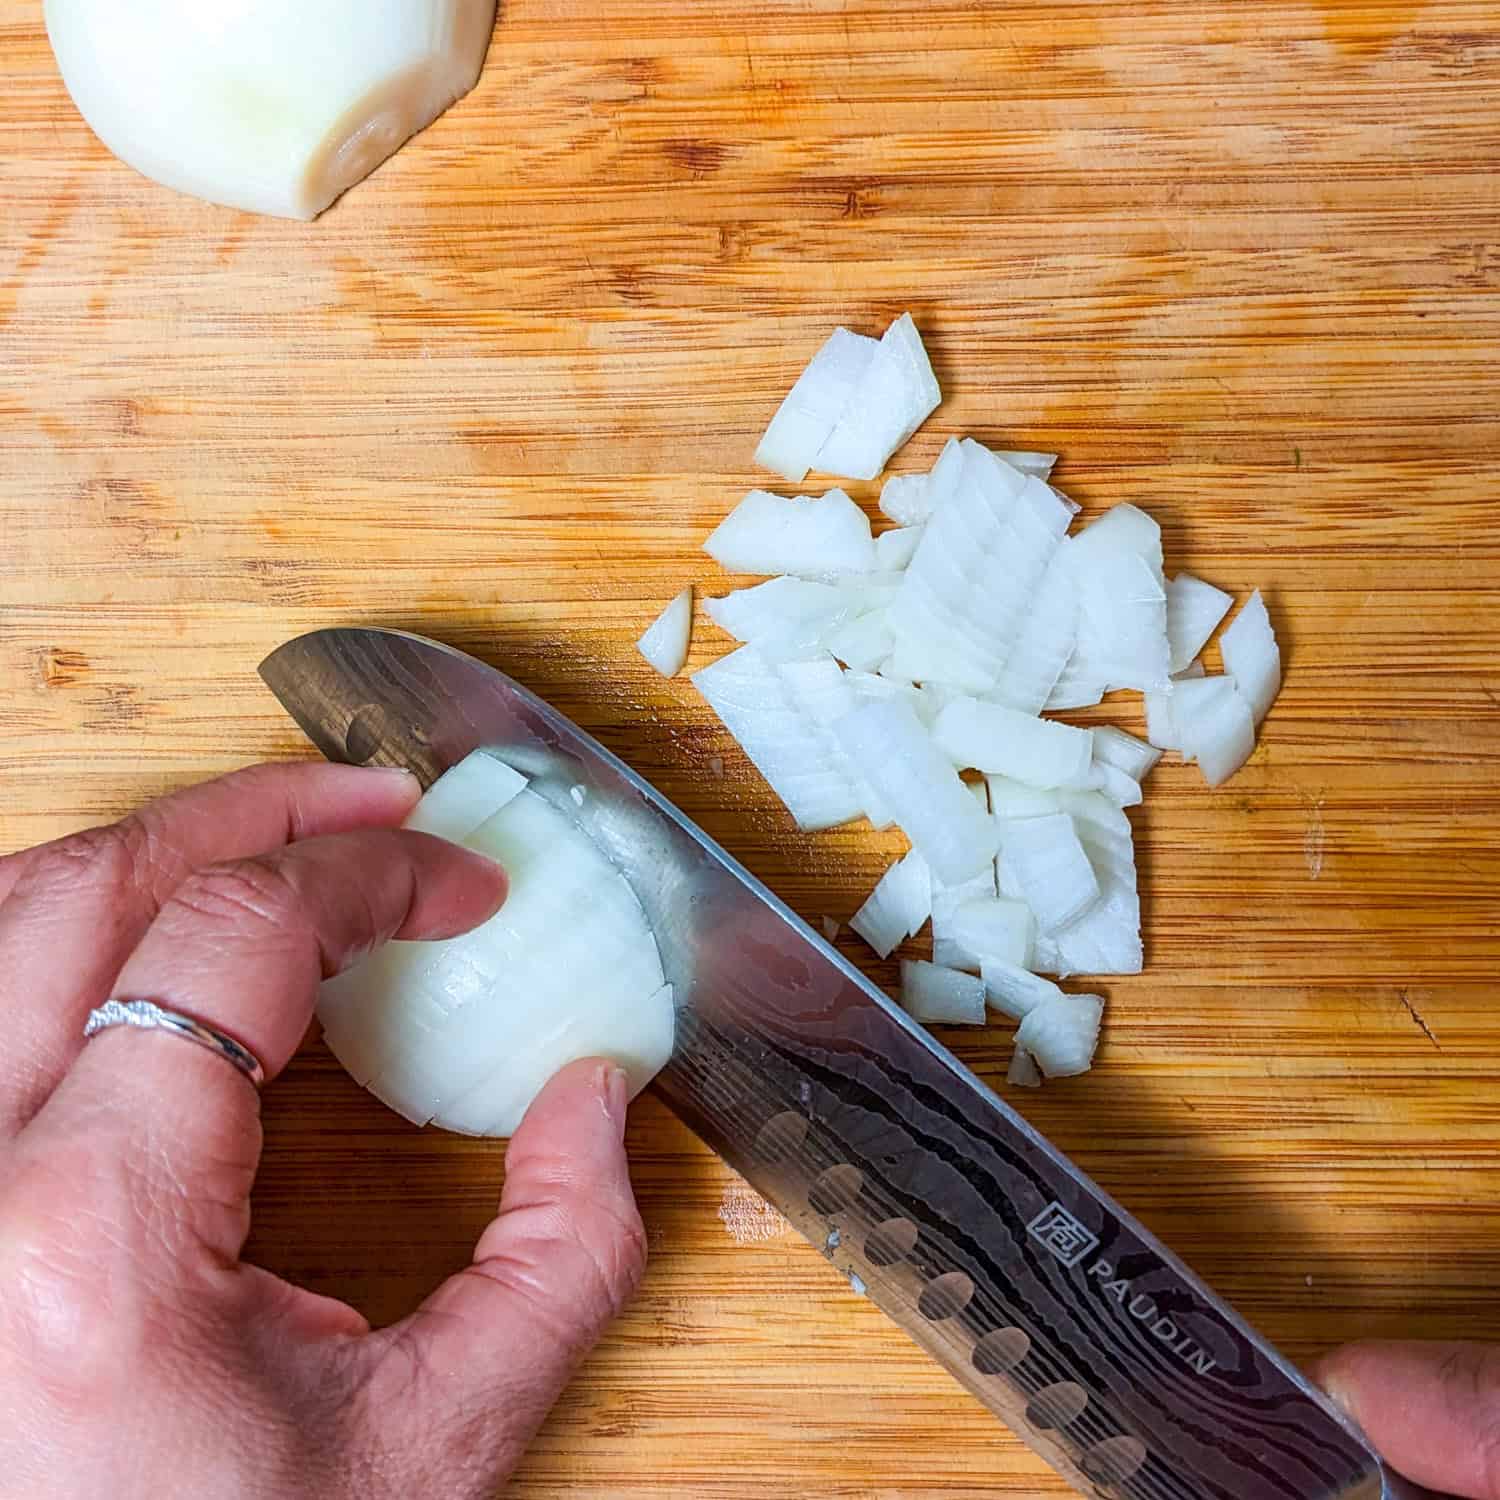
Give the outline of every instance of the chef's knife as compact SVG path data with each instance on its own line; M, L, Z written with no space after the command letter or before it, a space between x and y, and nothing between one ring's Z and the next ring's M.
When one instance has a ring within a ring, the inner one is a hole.
M273 691L326 757L345 762L408 766L427 784L473 749L490 748L530 778L533 789L580 822L630 880L652 924L677 1003L675 1054L655 1085L668 1104L845 1274L1084 1495L1123 1500L1419 1500L1424 1493L1387 1473L1357 1430L1173 1255L743 868L611 753L529 691L479 660L401 631L351 628L318 631L282 646L259 669Z

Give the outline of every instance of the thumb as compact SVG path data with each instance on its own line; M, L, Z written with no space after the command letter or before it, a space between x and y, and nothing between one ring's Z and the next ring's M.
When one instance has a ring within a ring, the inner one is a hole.
M365 1415L389 1464L421 1476L423 1493L489 1496L514 1466L585 1355L635 1291L645 1267L646 1240L630 1183L623 1139L629 1089L624 1073L611 1062L595 1059L576 1062L560 1072L538 1095L509 1145L500 1211L479 1240L472 1264L439 1287L412 1317L371 1338L376 1363L364 1390ZM451 1485L436 1482L451 1473Z
M1365 1431L1383 1458L1403 1475L1420 1484L1468 1500L1500 1500L1500 1347L1468 1343L1370 1341L1350 1344L1321 1359L1313 1376Z

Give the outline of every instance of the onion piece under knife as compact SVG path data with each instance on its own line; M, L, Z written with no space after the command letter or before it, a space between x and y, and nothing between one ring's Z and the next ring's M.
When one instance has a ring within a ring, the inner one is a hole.
M586 1056L609 1056L625 1070L636 1093L670 1057L674 1033L673 1004L651 928L630 886L583 830L564 813L530 789L514 790L514 772L479 751L437 783L428 797L466 783L492 783L489 793L475 796L475 808L505 798L499 810L458 841L501 862L511 881L507 901L496 915L469 934L442 942L392 942L322 987L317 1010L329 1046L355 1079L409 1119L471 1134L510 1135L543 1084L565 1064ZM421 803L407 826L437 822Z

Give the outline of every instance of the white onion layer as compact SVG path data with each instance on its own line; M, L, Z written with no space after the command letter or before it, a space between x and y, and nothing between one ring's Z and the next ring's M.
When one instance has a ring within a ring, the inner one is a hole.
M941 401L941 392L912 317L907 313L890 325L862 374L838 422L815 458L813 468L838 476L866 480L875 480L890 458L910 438Z
M1103 975L1140 973L1144 963L1140 906L1131 822L1121 809L1099 793L1064 791L1057 794L1060 806L1071 818L1099 886L1099 901L1080 917L1055 932L1038 936L1033 953L1033 968L1065 978L1075 974Z
M895 572L903 571L909 564L921 540L923 528L919 525L902 527L882 533L875 542L877 568L882 571Z
M930 917L932 909L932 886L930 872L924 860L916 851L911 851L890 867L850 923L851 928L883 959L903 942L915 934Z
M752 574L783 574L818 579L871 572L875 566L875 547L868 518L844 491L835 488L819 498L799 497L788 500L762 490L751 491L705 541L704 550L728 571Z
M1042 719L999 704L960 696L941 710L933 728L934 739L957 766L1005 776L1045 789L1067 785L1084 787L1088 780L1093 758L1093 737L1091 731Z
M898 644L892 661L898 673L915 682L944 684L978 695L992 690L1021 627L1025 611L1072 516L1045 484L1002 463L983 446L966 439L956 452L947 449L933 473L933 511L890 613Z
M1069 543L1064 539L1059 545L1035 592L1020 632L1011 647L990 698L1029 715L1039 714L1053 695L1072 655L1077 634L1078 598L1069 563Z
M1221 784L1248 760L1255 746L1255 725L1250 701L1240 691L1235 677L1216 675L1176 684L1171 702L1173 728L1185 760L1196 761L1211 788Z
M1034 1059L1025 1049L1018 1046L1014 1049L1005 1080L1013 1086L1029 1088L1039 1088L1042 1083L1042 1077Z
M402 825L407 829L431 834L453 842L461 842L513 800L527 785L526 778L498 758L480 749L460 761L435 781Z
M882 513L902 528L918 527L926 521L930 513L928 501L929 475L920 474L892 476L886 480L881 492L879 507Z
M1003 822L1000 826L1002 874L1014 881L1014 890L1035 915L1039 930L1038 947L1044 938L1082 917L1100 898L1099 884L1070 816L1062 812L1048 815Z
M967 945L956 929L957 914L972 902L994 899L996 892L994 861L985 864L975 876L955 884L946 884L935 878L932 883L932 929L934 962L947 967L977 971L981 961L979 952ZM979 782L964 785L986 817L989 809L987 786Z
M981 967L981 976L986 987L987 1004L991 1009L1017 1020L1023 1019L1041 1003L1062 992L1052 981L1036 974L1019 964L996 958L985 960Z
M1093 729L1094 760L1096 764L1115 767L1136 782L1140 783L1161 760L1161 750L1114 726L1099 726Z
M1257 726L1265 716L1280 690L1281 680L1281 664L1280 651L1263 598L1257 589L1221 638L1221 649L1226 672L1233 677L1250 705Z
M998 961L1024 967L1030 959L1036 921L1024 903L989 897L982 897L957 907L949 923L952 939L977 958L980 968L986 962Z
M801 374L774 417L755 454L755 462L795 484L803 480L852 399L879 346L878 341L838 327Z
M843 625L861 612L859 599L833 585L789 577L780 577L704 601L704 609L711 619L739 641L755 646L762 657L769 661L803 658L819 651Z
M1196 658L1232 605L1231 595L1183 571L1167 585L1167 628L1173 674L1181 672Z

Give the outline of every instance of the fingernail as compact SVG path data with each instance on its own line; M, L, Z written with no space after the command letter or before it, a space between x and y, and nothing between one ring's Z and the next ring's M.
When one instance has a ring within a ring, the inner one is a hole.
M623 1135L628 1112L629 1088L627 1076L618 1066L609 1065L606 1069L601 1094L607 1116Z
M509 896L509 877L503 865L488 856L460 845L460 849L470 858L475 879L491 881L490 900L488 904L488 915L492 916L502 908Z
M361 768L371 772L376 772L389 777L397 777L413 782L417 782L416 774L406 767L396 767L379 765Z
M1322 1388L1327 1396L1349 1417L1358 1420L1352 1393L1336 1379L1329 1379L1321 1382Z
M1313 1364L1310 1370L1311 1379L1345 1414L1352 1418L1356 1417L1355 1404L1352 1391L1342 1381L1332 1360L1319 1360Z

